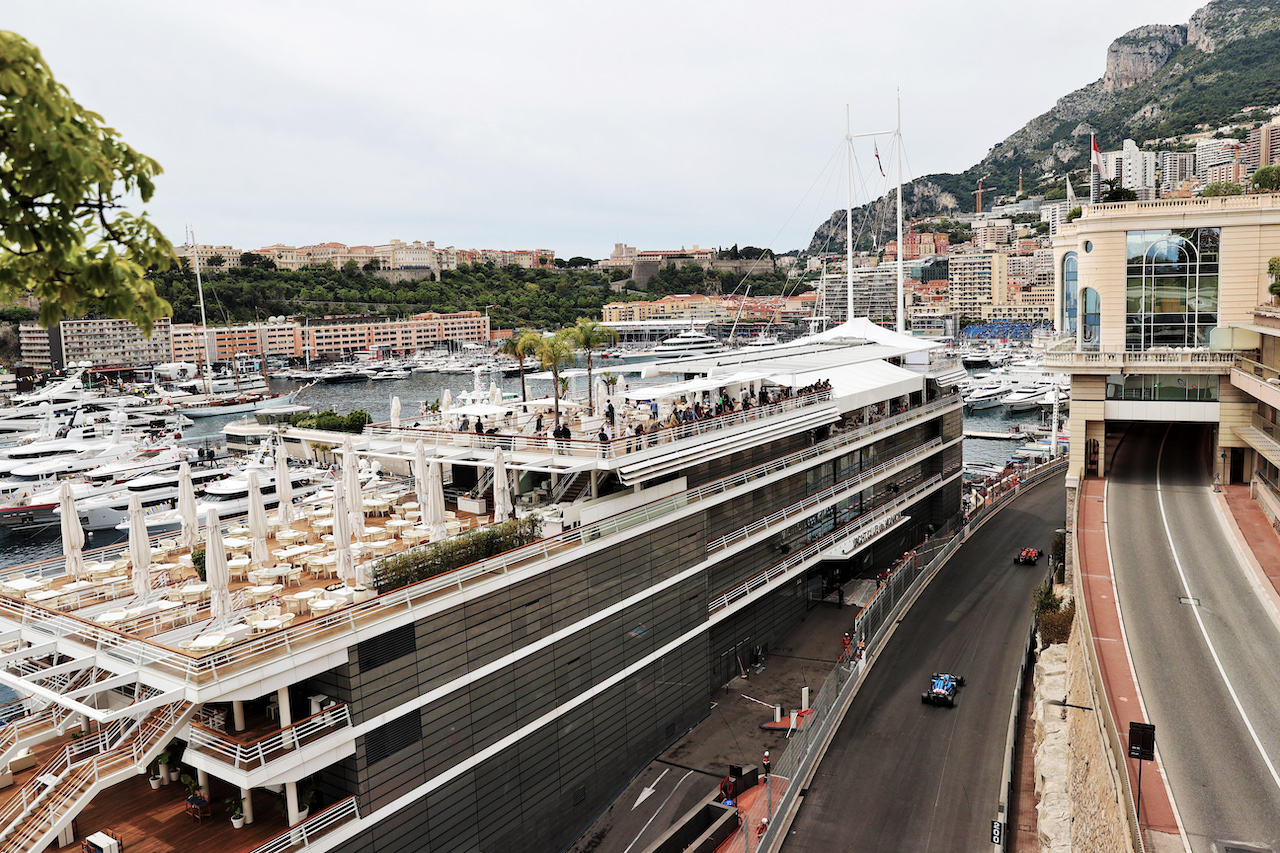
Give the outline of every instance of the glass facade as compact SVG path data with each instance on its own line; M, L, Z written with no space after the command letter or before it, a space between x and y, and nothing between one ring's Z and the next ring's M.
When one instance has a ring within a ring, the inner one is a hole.
M1061 302L1062 306L1062 315L1059 327L1061 333L1067 335L1076 335L1077 313L1078 259L1075 252L1069 252L1063 257Z
M1172 401L1187 402L1218 402L1219 375L1208 375L1114 374L1107 377L1106 400Z
M1161 346L1178 347L1207 345L1210 330L1217 325L1220 228L1196 228L1187 229L1127 231L1126 331L1126 350L1137 351Z

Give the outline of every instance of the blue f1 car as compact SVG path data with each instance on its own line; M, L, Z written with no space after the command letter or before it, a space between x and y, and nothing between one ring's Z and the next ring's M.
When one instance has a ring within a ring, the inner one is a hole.
M922 703L938 706L954 707L956 691L966 683L964 677L946 673L934 673L931 678L929 689L923 693L921 699Z

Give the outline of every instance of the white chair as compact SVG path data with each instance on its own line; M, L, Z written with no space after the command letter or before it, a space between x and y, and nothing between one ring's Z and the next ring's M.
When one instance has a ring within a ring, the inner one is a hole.
M256 610L250 610L245 613L244 618L244 623L252 626L256 625L268 617L266 617L263 612Z
M270 619L277 619L281 614L281 608L279 605L272 604L263 607L261 611L265 618Z

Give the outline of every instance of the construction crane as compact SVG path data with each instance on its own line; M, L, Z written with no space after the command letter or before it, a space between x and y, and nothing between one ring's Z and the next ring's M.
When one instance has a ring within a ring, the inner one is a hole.
M984 191L983 186L983 182L991 176L989 173L980 178L978 182L978 189L972 193L976 196L976 213L981 213L983 209L982 196Z

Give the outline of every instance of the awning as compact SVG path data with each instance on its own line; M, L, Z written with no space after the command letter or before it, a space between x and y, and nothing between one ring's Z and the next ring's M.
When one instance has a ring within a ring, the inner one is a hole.
M797 372L777 373L771 377L775 382L797 388L812 385L824 380L830 383L833 398L839 401L842 410L846 411L923 390L924 386L924 376L884 361L873 361L838 367L829 367Z

